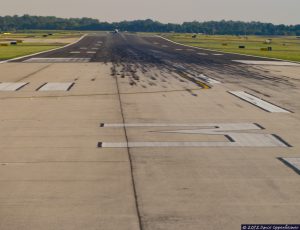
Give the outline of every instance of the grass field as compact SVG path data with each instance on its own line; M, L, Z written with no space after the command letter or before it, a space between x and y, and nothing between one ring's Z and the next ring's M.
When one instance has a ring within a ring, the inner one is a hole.
M50 45L48 45L43 43L41 44L20 44L16 46L5 46L1 47L0 45L0 60L5 60L18 57L36 53L43 51L45 51L60 47L61 46L55 45L48 44Z
M229 36L207 35L199 35L198 34L196 38L192 38L192 34L161 34L165 37L176 42L197 47L205 48L210 49L227 52L246 54L266 57L282 59L287 60L300 62L300 39L294 36L273 36L269 37L263 36ZM268 46L272 46L272 51L261 51L261 48L267 48ZM266 39L272 39L271 44L265 44ZM239 46L244 45L246 49L240 49Z
M79 38L83 34L79 32L61 31L21 31L10 33L4 34L0 34L0 60L5 60L18 57L36 53L49 50L63 46L69 43L69 39ZM20 40L23 42L16 45L10 45L10 41L14 41L15 40ZM7 46L1 46L1 44L7 44Z

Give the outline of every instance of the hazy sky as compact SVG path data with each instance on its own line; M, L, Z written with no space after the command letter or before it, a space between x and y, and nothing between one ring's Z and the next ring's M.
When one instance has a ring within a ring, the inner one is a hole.
M99 19L102 21L115 21L139 19L144 19L149 18L163 22L171 22L180 23L186 21L199 20L197 21L218 20L224 19L227 20L232 20L272 22L276 24L300 24L300 0L0 0L0 16L17 14L20 15L26 14L37 15L47 15L63 17L90 17Z

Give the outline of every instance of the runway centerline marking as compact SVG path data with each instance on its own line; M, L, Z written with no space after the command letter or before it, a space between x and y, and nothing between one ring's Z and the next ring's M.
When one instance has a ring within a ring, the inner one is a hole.
M275 113L290 113L290 112L286 110L264 100L247 93L242 91L229 91L229 93L239 98L256 106L268 112Z
M252 123L220 123L198 124L142 124L107 124L101 123L100 128L151 128L151 130L140 134L141 136L145 136L149 132L153 133L154 132L172 136L172 135L177 134L202 135L222 135L228 139L228 141L195 141L191 142L183 141L164 141L166 142L157 141L147 142L149 141L133 142L98 142L98 148L126 148L127 146L133 148L160 147L291 147L290 145L277 135L271 134L248 132L255 130L263 130L262 126ZM165 130L157 130L158 127L176 128L181 127L192 128L194 129Z

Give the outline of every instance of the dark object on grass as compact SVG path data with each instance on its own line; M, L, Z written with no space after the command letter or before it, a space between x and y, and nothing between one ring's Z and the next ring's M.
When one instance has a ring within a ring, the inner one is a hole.
M17 41L11 41L10 44L13 45L17 45Z
M247 47L244 45L240 45L239 48L241 49L245 49Z

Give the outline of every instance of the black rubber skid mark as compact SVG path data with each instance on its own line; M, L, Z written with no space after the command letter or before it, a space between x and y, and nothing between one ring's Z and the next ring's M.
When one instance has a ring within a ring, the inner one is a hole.
M264 130L266 129L261 125L257 123L254 123L254 125L255 125L261 129Z
M23 85L16 89L16 91L18 91L28 85L30 83L27 83Z
M225 135L226 138L231 142L235 142L235 140L229 135Z
M48 83L45 83L43 84L36 89L36 91L39 91L42 87L46 85Z
M273 134L271 135L277 139L277 140L281 142L285 145L287 146L285 147L294 147L291 145L282 138L279 136L275 134Z
M68 87L67 91L70 91L71 89L75 84L74 82Z
M298 174L300 175L300 170L293 165L289 163L289 162L284 159L280 157L276 158L288 167L290 168Z

